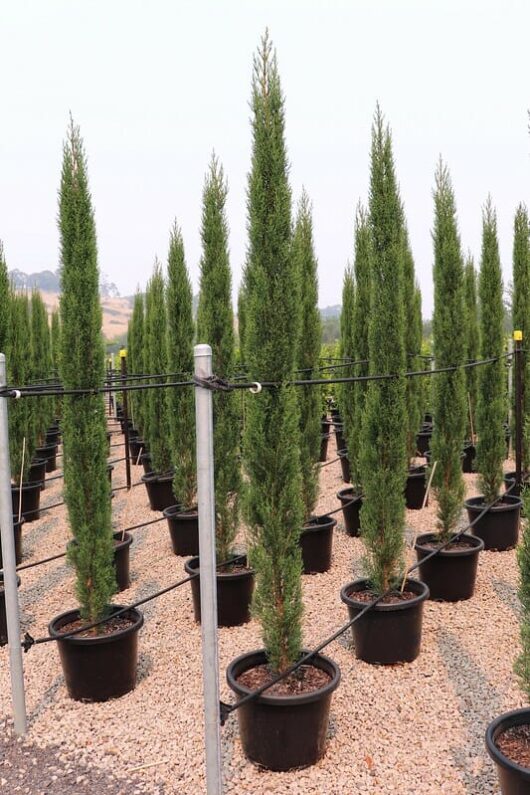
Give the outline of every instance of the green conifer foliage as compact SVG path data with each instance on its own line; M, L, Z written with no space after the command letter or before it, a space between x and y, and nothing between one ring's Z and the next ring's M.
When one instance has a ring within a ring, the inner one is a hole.
M365 564L367 575L375 592L382 593L402 577L404 545L404 491L407 465L406 444L407 413L405 398L406 386L404 376L369 382L366 399L360 460L365 499L361 511L361 532L366 551ZM405 371L403 276L403 236L401 204L395 175L391 136L378 106L375 114L372 132L371 167L369 206L372 241L372 284L369 331L370 374L392 373L401 374Z
M466 347L465 356L467 362L478 361L480 354L480 338L477 299L477 279L472 256L468 255L465 265L464 280L466 327L465 338ZM479 368L466 368L466 410L467 424L466 439L474 441L476 434L476 417L478 397L478 390Z
M197 322L198 342L211 344L213 373L229 378L234 371L235 361L234 321L231 293L231 276L228 246L228 227L225 208L227 193L227 187L223 170L216 157L212 156L204 186L201 230L202 254L200 265L200 292ZM218 392L213 395L216 530L216 550L218 562L229 560L237 528L240 479L239 446L240 437L238 396L232 392Z
M421 360L419 356L421 349L422 335L418 335L417 308L417 286L415 280L415 274L414 261L409 241L406 224L403 218L403 259L405 316L406 320L404 324L406 361L409 369L413 371L421 369ZM407 426L407 455L410 462L416 456L417 448L416 438L421 426L421 396L422 386L419 378L408 378L406 382Z
M34 383L45 382L51 373L52 365L50 339L47 311L39 291L33 290L31 297L31 363L32 379ZM53 408L52 398L42 397L34 401L32 408L35 426L36 440L38 446L42 446L45 442L45 435L52 420Z
M363 206L359 203L356 214L355 229L355 256L354 263L355 285L355 298L353 314L353 326L352 335L353 339L352 354L353 359L359 362L352 375L367 376L369 372L369 328L371 289L371 232L368 214ZM352 480L360 492L362 485L360 462L361 434L368 384L363 382L358 382L353 385L354 395L353 402L353 416L349 427L345 417L345 430L348 439L350 468Z
M319 377L318 369L321 346L321 322L318 307L318 264L314 252L311 202L304 189L300 200L294 233L292 254L300 283L300 309L301 315L300 334L298 346L298 367L301 371L299 376L301 379ZM318 496L318 462L320 446L322 402L320 388L314 387L299 387L298 393L300 412L300 447L302 482L302 494L305 511L305 518L309 519L315 507Z
M480 367L479 380L479 395L477 415L477 431L478 435L477 456L477 468L480 474L480 487L486 503L493 501L498 495L502 479L502 466L505 450L505 437L503 423L505 416L505 375L504 360L500 358L504 351L503 324L503 293L502 276L498 245L496 215L489 197L483 212L481 265L479 283L481 342L481 359L499 357L496 361Z
M530 509L530 488L525 488L523 494L524 514L522 540L517 549L517 558L519 569L519 587L518 591L521 608L520 629L521 651L515 663L515 670L519 678L521 687L527 696L530 696L530 529L529 525ZM529 436L527 430L525 435Z
M355 342L354 333L355 311L355 278L352 264L348 263L343 276L342 305L340 319L340 359L355 361ZM348 446L348 454L351 468L353 450L350 440L351 436L355 431L355 402L356 394L355 383L336 384L337 398L340 410L340 415L344 425L344 437ZM348 377L355 375L355 366L344 368L344 375Z
M60 335L61 331L60 326L60 317L59 310L57 310L52 313L51 318L50 337L51 335L51 350L53 374L54 376L58 377L60 366Z
M530 361L526 353L526 349L530 339L530 229L527 207L521 203L517 208L514 221L513 260L513 300L512 307L513 329L523 331L523 350L522 354L523 370L523 408L525 419L530 417ZM526 470L530 464L528 446L528 438L523 433L523 465ZM515 368L512 368L513 374L514 418L515 416Z
M144 357L145 353L144 338L144 299L139 289L135 294L131 319L129 324L128 339L128 357L129 373L136 375L145 373ZM140 433L144 433L146 406L149 390L143 390L136 392L130 392L133 418L136 427ZM141 384L141 380L132 383Z
M464 272L456 214L454 194L448 169L440 160L436 171L434 198L435 215L433 235L434 251L434 291L433 340L436 369L464 363L466 340L466 317L464 309ZM438 503L438 526L444 541L448 538L460 515L464 494L461 455L466 423L465 371L461 368L455 371L433 375L432 397L435 422L431 443L432 461L438 462L433 481Z
M193 353L194 327L192 309L192 289L186 265L182 235L176 223L171 230L168 257L167 304L168 330L168 362L169 372L182 373L192 373L194 368ZM186 509L193 509L196 501L196 470L194 396L192 389L176 388L167 391L170 436L172 457L175 470L173 489L176 499L183 504Z
M9 322L10 288L7 265L5 258L3 244L0 239L0 352L6 354L7 339Z
M31 331L30 326L29 303L27 295L10 290L9 301L9 323L7 331L6 350L7 380L10 385L21 386L29 383L31 378L31 360L29 355ZM34 450L34 429L31 408L32 400L10 401L8 416L11 477L16 484L27 480L31 460Z
M238 354L238 362L245 364L244 351L244 345L245 323L246 317L245 313L246 307L246 300L244 283L241 283L238 294L238 305L237 309L238 313L237 318L239 347Z
M146 306L146 344L148 355L148 372L155 374L168 373L167 339L167 331L168 327L165 300L165 284L160 263L155 261L154 269L148 285L148 298ZM152 460L153 471L159 474L166 474L171 470L172 464L171 447L169 439L168 392L174 390L158 389L148 389L148 445Z
M111 523L110 487L107 472L107 450L105 405L102 395L64 396L62 425L64 448L64 476L65 496L71 529L77 543L70 546L69 555L76 569L76 590L82 618L95 621L103 617L116 587L113 559L114 544ZM96 234L91 196L89 191L85 152L78 127L71 122L63 151L63 160L59 200L59 223L61 254L61 379L65 389L93 389L103 385L105 373L105 355L101 330L102 314L100 305Z
M270 666L275 671L282 671L299 656L301 645L301 618L302 614L300 534L303 520L299 447L299 422L298 399L294 387L284 386L248 396L244 443L245 466L249 481L246 505L251 542L251 561L256 571L257 585L254 602L254 613L261 622L263 638ZM291 195L288 179L288 166L284 135L284 103L276 61L269 38L265 35L254 62L252 107L253 147L248 199L248 223L250 242L251 288L247 294L245 357L251 380L277 380L284 383L293 378L296 361L296 342L299 337L299 294L297 269L291 253Z

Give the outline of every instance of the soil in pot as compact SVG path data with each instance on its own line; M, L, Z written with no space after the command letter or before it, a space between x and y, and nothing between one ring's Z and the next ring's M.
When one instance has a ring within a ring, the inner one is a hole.
M423 563L421 561L440 546L439 536L433 532L418 536L415 546L417 558L420 563L419 571L421 579L429 588L431 600L436 600L453 602L472 598L474 591L479 558L479 554L484 548L484 542L475 536L463 535L460 539Z
M517 544L518 540L522 502L520 498L511 495L505 495L478 520L471 529L472 534L484 540L485 550L492 550L503 551L514 548ZM486 506L483 495L466 500L465 504L470 522L476 519Z
M161 474L151 473L142 475L141 481L145 484L151 509L153 510L162 511L175 503L175 499L172 488L173 482L173 473Z
M45 487L46 463L46 459L34 459L29 469L28 476L28 483L34 483L39 482L41 486L41 492Z
M338 492L336 496L342 504L345 530L348 535L354 537L359 535L360 525L360 510L362 506L362 496L356 491L354 487L349 487Z
M499 716L488 726L486 733L486 745L488 753L496 764L502 795L529 795L530 791L530 709L525 708L512 711Z
M22 526L25 522L23 515L19 523L18 519L18 515L15 516L13 516L13 525L15 545L15 551L16 565L19 565L22 561ZM0 545L0 570L3 566L3 562L1 544Z
M426 466L410 468L405 487L405 492L406 508L414 510L418 510L422 509L427 487ZM428 499L426 504L428 506Z
M275 692L266 692L237 710L241 741L245 755L249 760L270 770L283 771L314 765L325 753L331 698L340 681L340 669L330 658L319 654L314 656L300 678L294 677ZM232 661L227 670L227 680L230 687L240 699L272 677L267 667L266 653L261 650L243 655Z
M66 685L70 697L78 701L100 702L119 697L133 690L136 684L137 659L138 655L138 633L143 624L143 615L136 609L132 608L116 620L116 625L96 635L94 630L57 641ZM79 626L79 610L72 610L55 617L49 624L49 634L57 638ZM114 613L122 608L113 604L110 609Z
M57 444L48 444L46 445L35 449L35 456L46 460L46 472L51 473L57 468L56 465Z
M343 449L338 451L338 455L340 460L342 476L343 481L346 483L351 483L351 477L350 464L347 450Z
M217 586L217 604L218 626L227 627L238 626L247 623L250 619L250 608L254 587L254 570L247 567L247 555L242 555L235 563L223 570L218 569L216 574ZM200 574L190 581L191 587L195 622L201 623ZM199 557L194 557L185 563L185 570L190 576L200 571L199 562Z
M352 631L356 657L368 663L386 665L415 661L420 651L423 610L424 601L429 597L429 588L422 582L410 579L406 581L403 594L398 590L367 612L352 625ZM375 597L367 580L358 580L343 587L341 591L341 599L347 606L351 620Z
M167 520L170 534L172 547L174 554L182 556L199 554L199 541L198 512L194 509L185 511L182 506L173 504L164 509L163 513Z
M0 647L5 645L8 643L7 622L6 611L5 592L3 584L3 578L0 574ZM17 576L17 586L20 587L20 578Z
M27 523L40 519L40 501L41 489L40 482L35 483L23 483L21 490L19 485L11 485L12 501L12 507L13 515L18 517L19 513L19 502L20 492L22 495L22 508L21 513Z
M305 574L323 573L329 570L331 563L333 536L333 530L337 523L335 519L324 514L323 516L313 517L302 529L300 537L300 544L302 552L303 572Z

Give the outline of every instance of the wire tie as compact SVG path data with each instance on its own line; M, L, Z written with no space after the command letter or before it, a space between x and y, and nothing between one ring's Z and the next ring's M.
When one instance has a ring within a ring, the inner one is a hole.
M262 390L262 385L258 382L253 382L254 386L253 387L249 387L249 391L253 394L259 394Z
M27 653L31 647L35 644L35 640L27 631L24 636L24 639L21 644L24 650L24 653Z

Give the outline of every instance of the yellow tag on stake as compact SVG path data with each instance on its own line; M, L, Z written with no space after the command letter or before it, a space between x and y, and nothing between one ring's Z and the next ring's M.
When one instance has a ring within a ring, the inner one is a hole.
M522 341L523 337L523 332L520 330L515 330L514 329L513 336L514 341Z

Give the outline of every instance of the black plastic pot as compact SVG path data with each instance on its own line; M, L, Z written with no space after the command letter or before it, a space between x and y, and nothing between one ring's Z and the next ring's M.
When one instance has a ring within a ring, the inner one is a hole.
M490 723L486 731L485 740L488 753L496 765L502 795L530 795L530 768L520 766L513 762L502 753L496 744L496 738L508 729L522 725L530 725L530 708L524 708L502 714Z
M334 425L334 429L336 442L336 446L337 450L342 450L346 448L346 444L343 432L343 423L336 422Z
M478 564L479 554L484 548L484 542L479 538L468 534L461 537L472 547L449 550L442 550L436 555L422 563L423 558L432 553L433 549L427 545L439 541L439 536L435 533L429 533L418 536L415 546L417 558L420 563L419 571L421 579L429 588L431 600L436 600L452 602L469 599L474 593Z
M57 468L56 465L57 444L45 444L47 445L35 449L35 454L36 458L46 459L46 472L51 473Z
M59 429L51 429L46 432L45 437L46 445L52 445L52 444L56 445L59 443L61 434Z
M216 576L217 584L217 605L218 625L224 627L238 626L247 623L250 619L250 608L254 586L255 573L252 569L236 571L218 572ZM190 580L195 621L201 623L200 574ZM185 570L189 576L199 572L199 556L192 558L185 563ZM245 555L238 563L243 566L247 566L247 559Z
M329 658L319 654L312 659L311 664L327 673L332 678L322 689L303 695L277 696L264 694L248 702L237 710L241 742L246 757L251 761L270 770L282 771L314 765L325 753L331 698L340 681L340 668ZM231 662L227 669L227 682L239 699L251 691L237 682L237 678L245 671L268 662L263 649L242 655Z
M182 556L199 554L199 539L198 514L196 510L184 511L181 505L173 505L165 508L163 513L167 520L170 534L172 547L174 554Z
M423 582L407 579L405 589L417 595L412 599L392 604L380 604L371 609L352 625L352 631L356 657L368 663L386 665L407 662L411 662L416 659L420 651L423 610L423 604L429 595L429 588ZM355 592L367 590L368 580L357 580L344 586L340 594L342 601L347 605L350 619L354 618L366 606L368 602L355 599Z
M321 441L319 459L320 462L323 463L327 460L327 453L330 434L323 434L321 437Z
M138 633L143 624L143 615L136 608L131 608L125 615L134 621L133 625L109 635L100 634L85 638L74 636L57 641L68 694L75 700L93 702L100 702L119 697L133 690L136 684L137 659L138 655ZM75 609L64 613L54 618L48 626L49 634L56 638L60 636L62 627L79 619L79 610ZM121 607L117 605L111 605L112 612L117 612Z
M486 550L504 551L515 547L518 541L520 518L522 502L518 496L504 495L500 501L486 512L471 529L473 534L483 540ZM484 510L485 506L483 495L466 500L465 505L470 523Z
M509 430L505 432L506 452L506 458L507 460L510 456L510 447L511 433Z
M41 490L44 490L45 486L46 464L46 459L34 459L29 469L28 476L28 483L40 483Z
M466 442L463 449L462 470L465 473L470 473L474 472L473 462L476 456L476 446L469 442Z
M304 574L322 573L328 571L331 565L332 548L333 538L333 530L337 523L335 519L326 515L315 517L306 525L302 529L300 537L300 544L302 553L303 569Z
M114 469L114 466L110 464L108 464L107 467L107 473L109 481L109 484L112 485L112 473Z
M13 525L15 545L15 551L16 565L19 565L22 561L22 526L25 520L22 516L20 522L18 520L18 515L13 517ZM3 566L3 562L1 544L0 545L0 570Z
M3 578L0 574L0 647L4 646L8 643L7 624L6 610L5 595L5 591L3 585ZM17 585L20 586L20 579L17 575Z
M360 525L360 510L362 506L362 497L355 491L354 487L349 487L338 492L336 496L341 503L343 512L345 530L348 535L354 537L359 535Z
M116 572L116 579L118 587L118 591L120 592L129 588L130 582L129 563L130 565L130 547L134 538L131 534L118 531L112 535L116 543L114 549L114 564Z
M347 450L343 449L342 450L338 450L338 454L340 461L341 466L342 478L345 483L351 483L351 477L350 464Z
M416 440L417 451L420 456L424 456L429 449L430 443L432 436L432 427L422 429L417 435Z
M428 412L424 414L424 425L431 425L432 427L433 421L433 415Z
M503 479L506 490L510 489L510 495L519 497L521 494L521 487L515 485L516 477L516 471L505 472ZM528 474L523 473L523 486L527 485L529 481L528 478Z
M150 506L152 510L162 511L166 508L174 504L175 500L172 489L173 477L172 473L161 475L152 473L142 475L141 481L145 484L149 500Z
M141 463L139 457L142 453L147 452L145 444L143 440L137 437L129 439L129 450L131 459L131 463L135 465Z
M427 487L426 470L425 466L411 468L407 477L405 492L406 508L414 510L421 510ZM428 505L428 499L426 504Z
M41 486L40 482L30 483L22 483L22 499L21 514L28 523L40 519L40 504ZM13 515L18 518L19 512L19 505L20 485L11 485L12 501L12 507Z
M142 464L144 471L145 475L153 473L151 455L148 453L144 453L140 456L140 460Z

